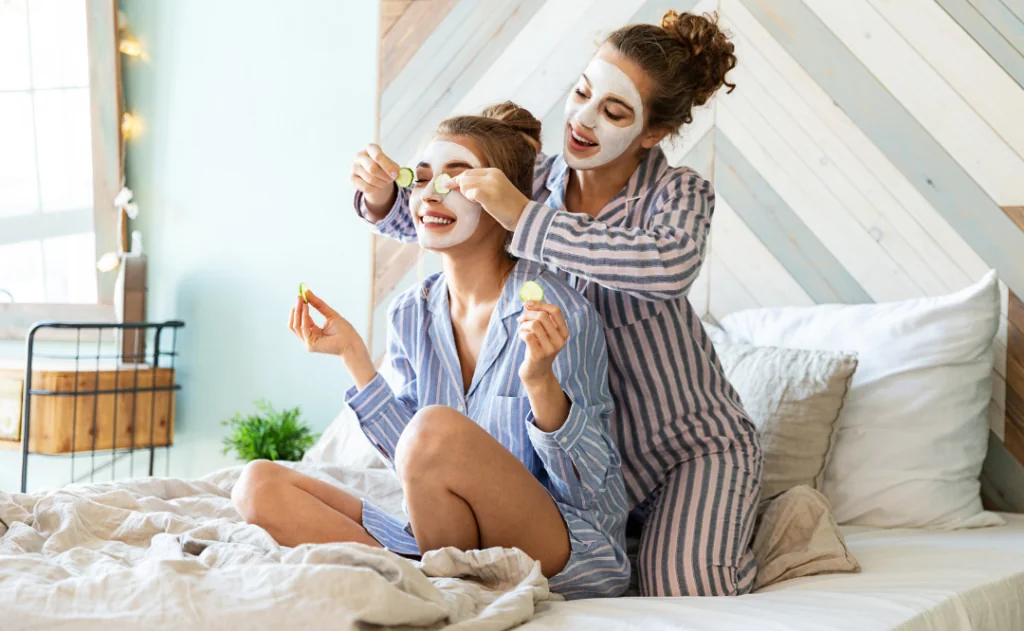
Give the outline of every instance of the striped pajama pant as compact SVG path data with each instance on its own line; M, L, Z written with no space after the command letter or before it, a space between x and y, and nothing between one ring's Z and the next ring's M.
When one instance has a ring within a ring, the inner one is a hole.
M752 458L732 451L702 455L679 464L667 475L663 484L655 490L640 511L645 518L636 564L641 593L646 596L729 596L749 593L754 583L756 567L750 545L760 494L760 458ZM756 466L754 471L747 470L751 462Z

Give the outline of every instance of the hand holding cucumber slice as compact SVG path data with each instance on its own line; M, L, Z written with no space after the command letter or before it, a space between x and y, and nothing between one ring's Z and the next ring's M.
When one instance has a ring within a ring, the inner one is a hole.
M396 179L396 184L402 188L408 188L412 186L415 178L413 170L407 167L401 167L398 172L398 176Z
M444 195L446 195L451 192L447 185L452 178L447 173L442 173L435 178L433 184L435 192Z
M306 294L308 292L308 288L304 282L300 282L298 286L298 295L304 302L308 304L308 300Z
M521 286L520 293L520 297L523 302L542 302L544 297L543 287L537 282L532 280L528 280Z

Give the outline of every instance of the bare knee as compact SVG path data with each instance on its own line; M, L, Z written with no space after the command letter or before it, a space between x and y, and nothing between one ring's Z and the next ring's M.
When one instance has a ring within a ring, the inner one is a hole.
M256 460L246 464L232 491L231 496L232 502L236 510L246 522L254 524L261 524L266 522L273 510L273 486L280 482L285 468L273 462L265 460Z
M436 474L443 467L451 461L449 457L465 437L473 422L450 407L436 405L423 408L415 416L403 432L396 447L395 458L396 470L403 481L415 479L423 475Z

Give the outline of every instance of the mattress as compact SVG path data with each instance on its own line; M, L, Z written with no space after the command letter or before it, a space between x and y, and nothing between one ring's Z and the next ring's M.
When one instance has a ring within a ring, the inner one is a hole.
M963 629L1024 631L1024 515L1004 515L1006 526L972 530L948 531L908 530L877 530L853 527L843 528L850 549L862 565L862 572L801 578L780 583L755 594L732 598L633 598L546 603L539 604L534 620L520 628L531 631L544 629L601 631L606 629L795 630L942 630Z

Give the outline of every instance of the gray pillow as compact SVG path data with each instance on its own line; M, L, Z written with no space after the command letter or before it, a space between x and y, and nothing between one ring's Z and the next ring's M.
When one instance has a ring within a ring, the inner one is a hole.
M856 355L852 353L761 347L723 342L719 339L715 345L727 377L739 394L746 410L758 428L765 459L763 498L771 498L799 484L820 489L823 474L834 443L840 410L857 365Z

